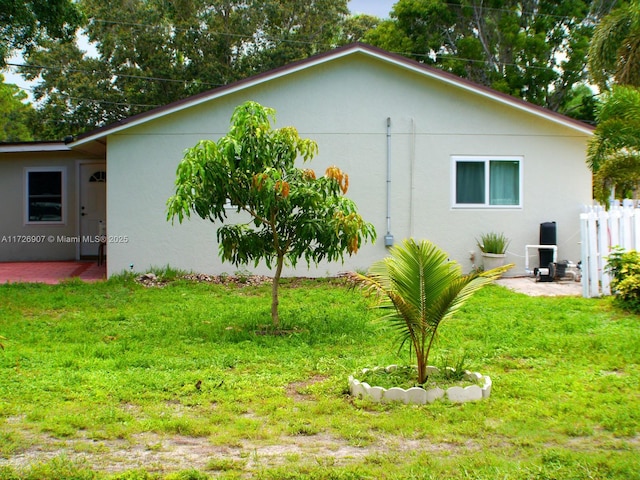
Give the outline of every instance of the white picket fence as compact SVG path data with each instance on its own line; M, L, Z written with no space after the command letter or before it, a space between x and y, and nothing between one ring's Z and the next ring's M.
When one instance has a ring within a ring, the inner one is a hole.
M610 278L605 269L607 262L607 257L613 248L618 246L626 250L635 250L640 251L640 211L632 200L625 200L622 206L613 206L607 211L600 207L590 207L588 212L580 215L582 246L582 283L583 297L597 297L611 294Z

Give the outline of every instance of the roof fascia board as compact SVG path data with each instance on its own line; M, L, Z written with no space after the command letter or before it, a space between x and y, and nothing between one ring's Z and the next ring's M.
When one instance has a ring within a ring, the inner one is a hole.
M259 85L266 82L290 75L299 71L339 58L350 55L356 50L340 50L332 55L320 55L315 59L311 61L302 61L287 67L282 68L260 75L236 82L236 83L207 92L203 95L199 95L194 98L183 101L179 101L179 105L164 109L160 108L158 112L149 114L114 127L77 140L71 143L72 147L78 146L94 140L98 140L104 137L158 118L192 107L205 103L220 97L229 95L253 86Z
M542 108L519 99L464 80L451 74L383 50L363 44L355 44L350 46L344 47L267 72L182 100L176 101L174 106L161 107L148 113L140 114L138 118L124 119L120 125L107 126L70 143L71 148L91 142L133 127L191 107L273 80L290 75L299 71L357 53L362 53L402 68L498 102L502 104L534 115L588 135L593 135L593 128L588 125Z
M26 144L14 144L0 145L0 153L26 153L49 152L66 152L71 150L68 145L56 143L30 143Z
M385 54L371 50L367 50L367 53L381 60L426 76L453 86L473 93L514 108L518 109L589 135L593 135L593 128L587 124L582 125L582 122L577 121L565 116L543 108L507 94L503 94L483 86L471 83L446 72L437 70L414 61L402 58L394 58L393 54Z

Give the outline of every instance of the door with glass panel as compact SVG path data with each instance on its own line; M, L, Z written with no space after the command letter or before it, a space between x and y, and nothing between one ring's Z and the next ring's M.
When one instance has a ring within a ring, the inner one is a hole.
M103 163L80 164L80 257L97 256L100 242L98 240L99 236L106 233L106 165Z

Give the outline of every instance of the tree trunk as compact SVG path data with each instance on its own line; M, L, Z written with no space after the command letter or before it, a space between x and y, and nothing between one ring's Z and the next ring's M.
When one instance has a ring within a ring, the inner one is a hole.
M279 302L278 293L279 283L283 267L284 260L284 256L278 254L277 260L276 271L273 279L272 290L272 298L271 313L273 326L277 328L281 325L280 324L278 309Z
M419 354L419 365L422 364L422 375L419 374L419 383L422 384L427 381L426 368L427 366L431 348L433 344L435 338L436 330L431 333L431 336L425 353L424 348L424 343L423 346L423 350ZM424 339L424 334L422 338Z

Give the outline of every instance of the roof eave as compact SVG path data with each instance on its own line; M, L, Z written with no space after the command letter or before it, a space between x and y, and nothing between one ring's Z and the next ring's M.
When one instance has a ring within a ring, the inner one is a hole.
M423 64L411 59L373 47L369 46L367 52L383 61L392 63L402 68L426 75L434 79L487 98L509 106L535 115L589 135L593 134L594 127L588 124L513 96L470 81L436 68Z
M312 66L321 64L331 60L352 54L356 50L351 50L347 48L341 48L299 61L289 65L244 79L225 86L219 87L166 105L117 122L79 136L70 144L72 148L88 142L95 141L118 132L164 116L179 111L208 102L222 96L228 95L256 85L298 72Z
M587 124L520 99L474 83L451 74L396 54L366 44L356 43L348 46L338 48L315 56L214 89L166 105L122 120L82 135L70 143L71 148L88 143L141 124L239 91L254 86L279 78L290 75L304 69L357 53L363 53L399 67L421 74L453 86L485 97L503 104L529 113L588 135L593 135L593 127Z
M26 153L49 152L67 152L71 150L69 146L63 142L49 142L46 141L42 142L28 142L6 143L0 143L0 153Z

